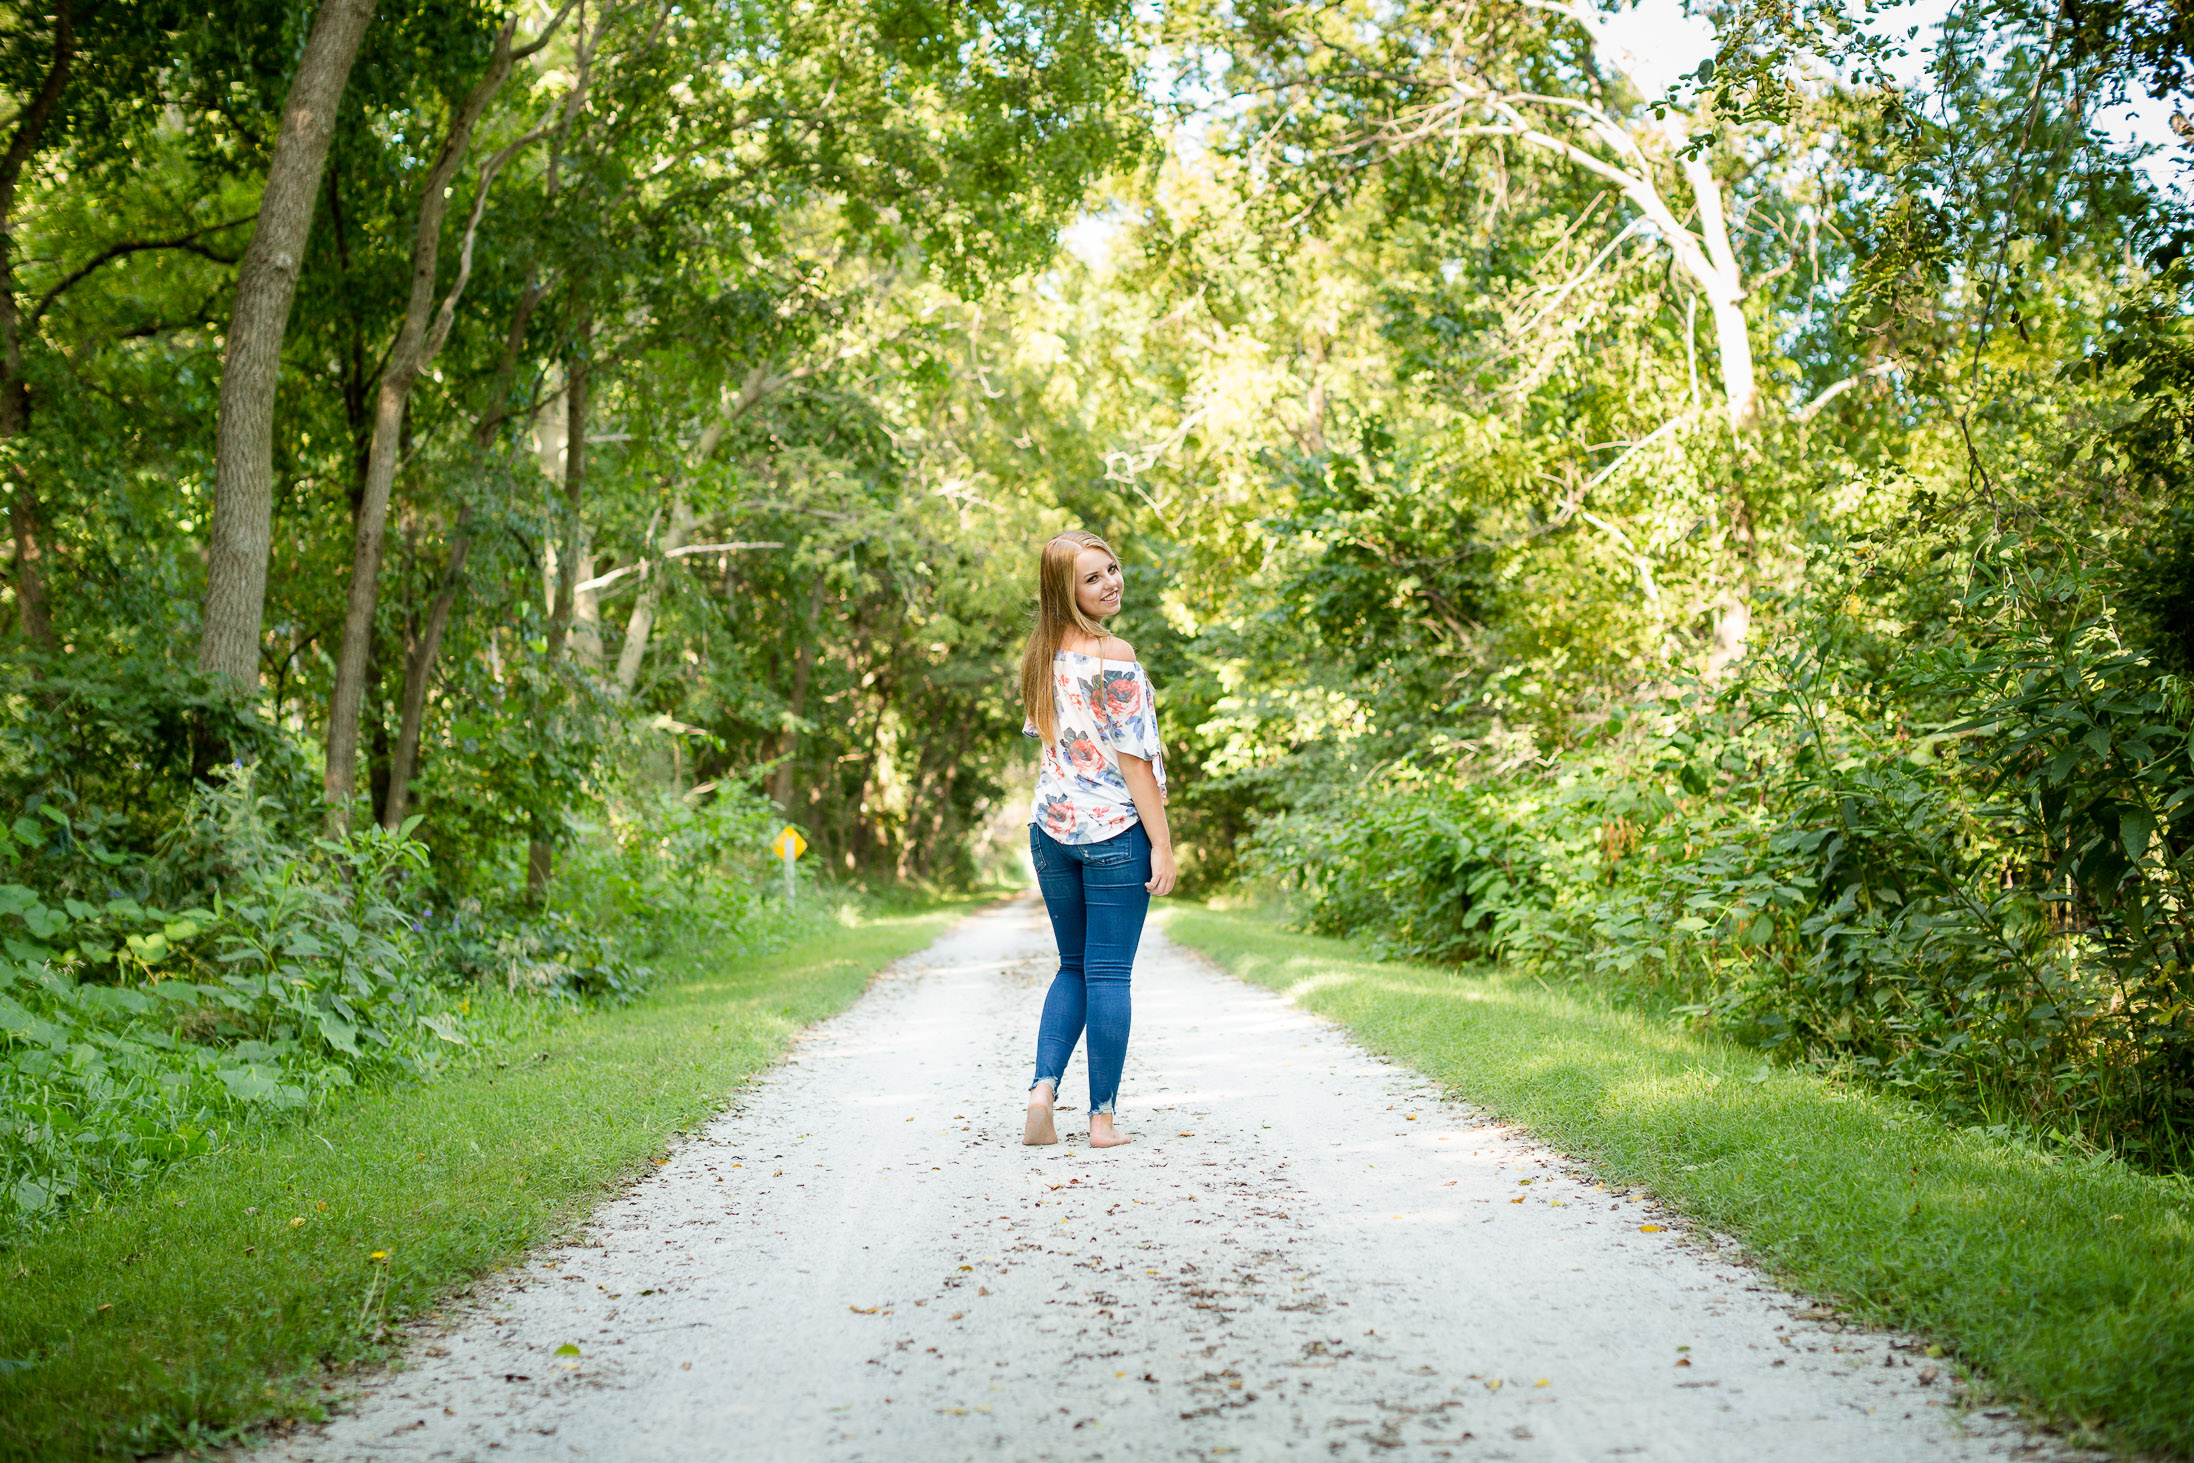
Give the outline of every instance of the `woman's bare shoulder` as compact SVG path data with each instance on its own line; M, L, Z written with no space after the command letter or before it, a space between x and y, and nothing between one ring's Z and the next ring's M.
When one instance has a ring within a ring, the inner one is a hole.
M1109 662L1136 662L1136 653L1132 645L1117 637L1107 635L1101 638L1076 637L1062 644L1061 648L1075 654L1101 658Z

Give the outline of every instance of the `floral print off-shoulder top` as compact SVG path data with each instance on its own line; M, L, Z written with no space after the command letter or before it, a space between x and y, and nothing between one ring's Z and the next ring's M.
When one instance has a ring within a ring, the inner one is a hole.
M1105 841L1141 821L1117 761L1121 752L1148 761L1162 791L1166 783L1153 689L1140 662L1111 660L1062 649L1053 658L1053 688L1057 738L1043 750L1033 803L1032 824L1058 842L1079 845ZM1025 735L1039 735L1033 724L1024 724Z

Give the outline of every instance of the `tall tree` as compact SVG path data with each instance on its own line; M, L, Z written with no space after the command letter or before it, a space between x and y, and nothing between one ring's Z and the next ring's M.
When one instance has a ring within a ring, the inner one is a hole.
M355 518L352 562L343 627L329 709L323 790L332 824L345 827L355 783L359 720L375 626L384 533L411 394L420 374L445 344L471 270L473 241L497 174L517 150L541 138L545 129L531 131L497 152L480 169L455 279L436 310L437 273L447 201L477 125L518 62L546 47L574 0L570 0L539 38L523 48L513 45L519 18L514 11L497 30L484 72L450 113L438 155L421 183L414 234L409 292L397 335L375 389L374 417L363 491Z
M238 269L235 304L226 343L216 431L215 475L198 659L201 670L243 688L257 685L272 525L274 413L283 347L305 247L317 208L322 172L354 58L376 7L376 0L323 0L284 105L253 235Z

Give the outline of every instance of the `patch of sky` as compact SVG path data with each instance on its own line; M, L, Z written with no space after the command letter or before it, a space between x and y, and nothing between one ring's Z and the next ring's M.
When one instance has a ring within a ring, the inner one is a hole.
M1635 82L1650 94L1665 94L1693 73L1716 48L1715 29L1707 16L1684 0L1641 0L1637 5L1601 14L1597 26L1606 41L1624 50L1635 64L1629 68ZM2099 133L2121 152L2140 155L2135 164L2155 189L2183 198L2194 198L2194 152L2179 141L2169 123L2174 112L2190 108L2189 96L2151 97L2135 83L2123 98L2100 110L2094 121ZM1855 0L1848 11L1866 35L1892 43L1881 61L1890 81L1907 90L1927 90L1940 50L1943 25L1958 5L1973 0L1919 0L1868 4Z

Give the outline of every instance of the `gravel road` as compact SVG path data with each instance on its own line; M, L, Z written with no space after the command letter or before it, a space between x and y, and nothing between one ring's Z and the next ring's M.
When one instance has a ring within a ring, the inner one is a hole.
M981 914L890 972L650 1177L602 1208L583 1234L487 1285L411 1344L409 1369L381 1376L333 1423L291 1434L258 1456L283 1459L801 1460L1372 1459L1956 1460L2037 1455L2007 1419L1952 1417L1947 1376L1901 1339L1838 1327L1655 1211L1355 1046L1331 1026L1216 971L1150 930L1135 975L1136 1024L1120 1111L1131 1147L1089 1151L1079 1056L1066 1081L1059 1148L1018 1143L1033 1031L1053 960L1040 906L1025 900Z

